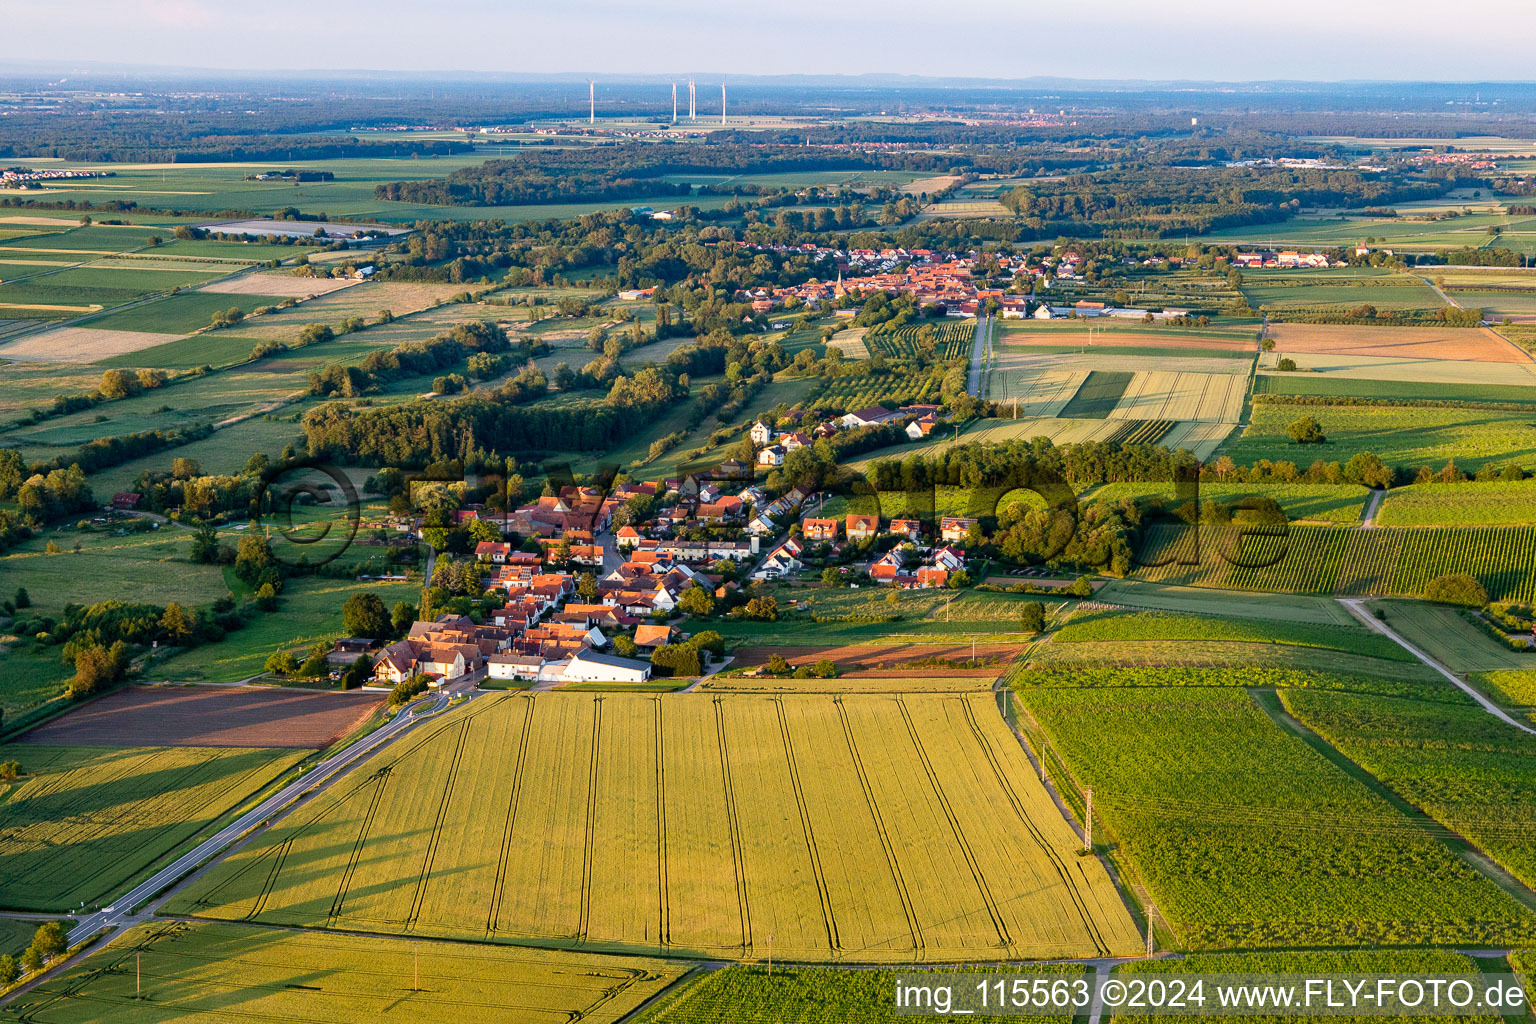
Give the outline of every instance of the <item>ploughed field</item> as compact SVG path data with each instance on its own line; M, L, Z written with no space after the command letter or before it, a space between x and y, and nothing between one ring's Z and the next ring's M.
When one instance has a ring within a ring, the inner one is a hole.
M285 689L200 687L131 687L112 693L27 733L22 742L33 744L70 744L83 745L152 744L169 746L322 748L357 726L381 703L381 695L359 692L333 693Z
M1099 861L1076 856L1078 840L1041 786L991 695L806 696L586 694L545 693L489 698L406 739L226 859L172 900L167 912L225 920L605 950L730 958L776 957L819 961L910 962L1130 954L1140 947L1139 935Z

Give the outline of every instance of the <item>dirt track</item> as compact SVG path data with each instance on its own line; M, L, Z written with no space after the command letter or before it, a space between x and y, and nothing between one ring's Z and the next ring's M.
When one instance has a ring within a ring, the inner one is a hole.
M266 687L136 686L103 697L27 733L19 742L59 745L261 747L313 749L324 747L362 722L382 700L381 693L325 692Z

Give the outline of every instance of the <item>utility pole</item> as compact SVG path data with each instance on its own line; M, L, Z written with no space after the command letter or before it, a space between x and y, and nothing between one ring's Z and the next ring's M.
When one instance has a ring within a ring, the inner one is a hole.
M774 934L771 930L769 937L768 968L768 975L771 979L772 967L772 955Z
M1154 919L1157 912L1155 906L1149 903L1147 909L1147 935L1146 956L1149 958L1154 957L1155 947Z
M135 998L138 999L142 998L141 976L141 961L142 951L136 951L136 991Z
M413 983L412 990L420 992L419 979L419 943L413 943Z
M1093 805L1093 789L1088 787L1085 791L1086 801L1086 810L1084 820L1084 853L1092 852L1092 827Z

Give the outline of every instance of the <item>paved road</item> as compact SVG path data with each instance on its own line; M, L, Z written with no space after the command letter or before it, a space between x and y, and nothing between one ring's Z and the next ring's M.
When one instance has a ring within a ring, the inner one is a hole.
M307 793L331 782L358 761L396 739L420 722L440 714L448 708L452 694L441 690L429 706L424 702L401 714L368 736L321 762L198 845L158 871L105 908L78 918L68 937L71 946L104 929L123 927L134 919L134 909L172 886Z
M1340 603L1357 619L1369 628L1393 640L1420 660L1470 696L1489 713L1503 722L1525 733L1536 735L1536 728L1514 718L1452 672L1445 666L1410 643L1363 607L1363 599L1349 598L1339 598Z
M984 314L979 317L976 329L967 387L968 391L978 397L984 397L981 392L982 372L985 360L985 355L990 346L990 336L992 325L992 318Z

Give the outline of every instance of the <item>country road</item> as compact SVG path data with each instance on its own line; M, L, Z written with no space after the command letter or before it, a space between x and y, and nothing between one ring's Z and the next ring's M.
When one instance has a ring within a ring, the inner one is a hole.
M68 943L72 946L105 929L123 927L133 921L135 908L168 889L307 793L331 784L348 768L404 734L420 722L437 716L449 707L451 694L443 690L429 708L417 708L398 714L394 719L371 734L321 762L195 847L162 868L101 910L79 917L68 935Z
M1338 598L1339 602L1360 622L1374 631L1388 637L1470 696L1486 711L1503 722L1525 733L1536 735L1536 729L1514 718L1452 672L1445 666L1419 649L1363 608L1364 598Z
M990 346L990 337L992 326L992 318L983 313L978 319L972 353L967 388L970 393L980 398L985 397L981 392L982 372Z

